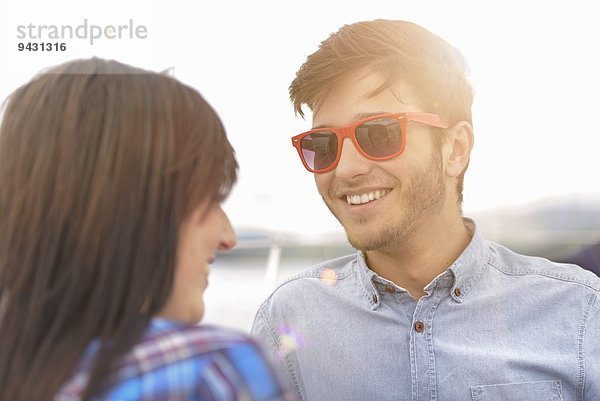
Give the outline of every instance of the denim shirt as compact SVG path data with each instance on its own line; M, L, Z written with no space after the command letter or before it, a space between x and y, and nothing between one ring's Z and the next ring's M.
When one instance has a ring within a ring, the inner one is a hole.
M475 401L518 400L600 400L600 277L575 265L554 263L542 258L519 255L495 243L485 240L472 221L465 221L474 233L470 244L452 265L424 288L426 294L417 301L404 289L381 277L368 268L361 253L324 262L282 283L258 309L251 332L271 354L280 374L304 401L471 400Z

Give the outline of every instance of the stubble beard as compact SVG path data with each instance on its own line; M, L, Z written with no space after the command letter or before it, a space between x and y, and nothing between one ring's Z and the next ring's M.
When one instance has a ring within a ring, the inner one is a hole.
M355 223L353 231L349 231L340 218L325 200L326 205L346 230L347 239L354 248L363 252L376 251L393 252L411 243L415 233L425 218L440 212L443 207L446 196L446 189L444 181L441 153L438 148L433 150L431 163L422 170L414 169L402 186L403 194L401 202L394 207L405 209L400 216L395 215L382 226L369 231L364 231L360 229L370 223L366 218Z

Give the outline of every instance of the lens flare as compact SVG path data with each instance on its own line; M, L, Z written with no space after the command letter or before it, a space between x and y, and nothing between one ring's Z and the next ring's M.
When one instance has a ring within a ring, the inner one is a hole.
M280 325L277 330L281 343L281 347L278 354L279 358L283 358L289 353L302 348L306 346L306 342L304 336L291 327L283 325Z
M321 279L323 283L330 286L336 284L337 280L337 274L333 269L329 268L327 268L322 271L320 275L320 279Z

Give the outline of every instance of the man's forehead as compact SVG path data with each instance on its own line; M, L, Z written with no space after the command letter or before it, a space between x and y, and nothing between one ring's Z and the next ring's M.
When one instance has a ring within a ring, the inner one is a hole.
M353 122L357 121L378 115L387 114L392 114L396 112L391 110L378 110L380 111L359 112L352 115L351 119ZM334 127L334 125L325 123L314 126L314 118L313 120L313 125L312 129L317 129L329 127Z
M396 113L406 111L420 111L419 92L414 87L404 80L397 80L388 85L383 77L378 74L355 73L336 83L320 100L313 110L312 117L313 128L318 128L324 126L336 126L348 124L358 120L379 114Z

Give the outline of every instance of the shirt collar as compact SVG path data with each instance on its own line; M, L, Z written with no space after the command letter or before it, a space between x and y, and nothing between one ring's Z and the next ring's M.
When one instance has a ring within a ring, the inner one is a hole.
M454 283L451 290L451 294L456 301L461 302L467 295L473 286L481 277L484 274L489 256L490 249L489 245L472 219L465 218L464 221L467 228L473 235L469 245L457 259L449 268L454 277Z
M459 303L463 302L470 290L484 272L489 250L488 244L473 220L467 218L463 218L466 227L472 234L472 239L461 255L457 258L447 270L439 275L425 287L425 291L430 291L436 288L448 288L453 299ZM358 250L355 268L357 272L357 276L361 286L364 291L365 300L371 309L375 309L379 306L380 296L377 289L376 282L393 284L384 278L380 277L366 265L364 254Z

